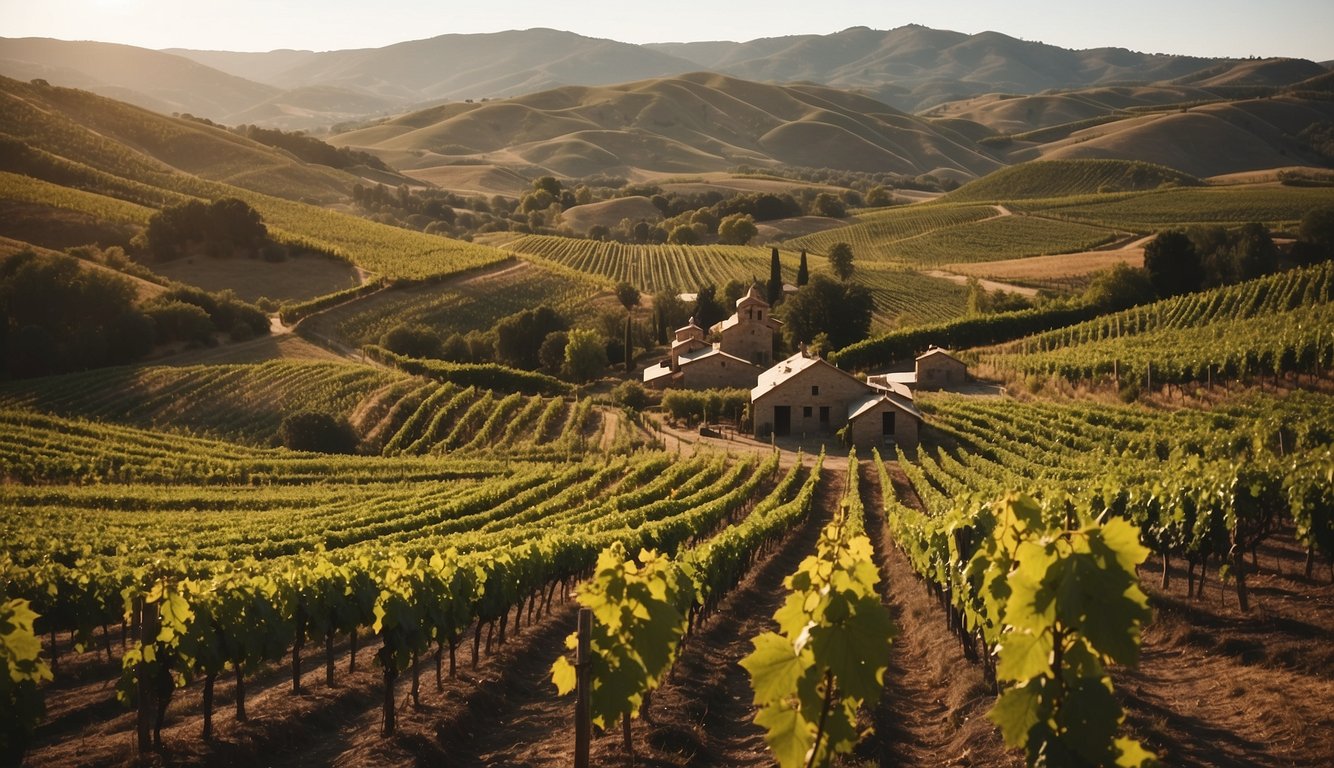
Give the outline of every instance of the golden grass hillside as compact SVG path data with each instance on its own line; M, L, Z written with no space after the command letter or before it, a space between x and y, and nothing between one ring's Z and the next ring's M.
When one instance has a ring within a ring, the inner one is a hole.
M939 171L965 178L980 176L1000 166L995 160L974 149L966 139L864 96L815 86L778 86L744 81L716 74L700 73L600 87L566 87L502 101L448 104L333 137L331 143L389 154L438 154L441 164L491 162L495 153L511 152L520 160L559 175L582 175L602 171L698 172L723 170L741 164L814 166L916 174Z
M1319 162L1291 138L1313 123L1334 119L1334 103L1285 97L1204 105L1187 110L1152 114L1076 131L1068 139L1012 153L1011 160L1100 158L1140 160L1163 165L1200 177L1205 177L1251 170L1293 165L1307 160Z

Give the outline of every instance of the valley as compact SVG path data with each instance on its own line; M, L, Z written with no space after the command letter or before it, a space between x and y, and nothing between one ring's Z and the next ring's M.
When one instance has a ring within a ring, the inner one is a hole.
M0 738L0 765L568 765L585 748L598 765L1323 766L1334 760L1334 314L1334 108L1328 62L1067 49L990 32L971 34L911 26L748 40L634 44L543 28L441 36L361 49L238 51L0 37ZM940 387L928 360L942 358L963 377Z

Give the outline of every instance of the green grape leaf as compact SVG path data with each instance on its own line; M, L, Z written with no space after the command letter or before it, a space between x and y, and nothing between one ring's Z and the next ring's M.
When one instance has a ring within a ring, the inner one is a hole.
M1051 636L1045 632L1034 632L1016 629L1003 635L998 650L998 660L996 666L996 678L1003 681L1023 681L1040 676L1049 672L1052 661L1052 649Z
M1119 768L1147 768L1158 764L1156 755L1148 751L1136 740L1128 738L1118 738L1115 742L1115 746L1119 753L1116 764Z
M552 681L556 685L559 695L565 695L574 690L577 684L577 670L563 654L554 661L551 669Z
M808 654L797 654L788 640L774 632L766 632L752 639L755 650L738 663L749 673L754 694L754 702L757 706L778 700L795 690L797 682L812 664Z
M755 718L756 724L766 729L764 738L781 768L800 768L805 765L806 759L814 744L814 726L806 721L799 710L787 703L781 702L760 709Z
M1008 747L1022 747L1026 745L1033 726L1046 719L1048 704L1043 701L1042 679L1040 678L1004 691L986 716L1000 729Z

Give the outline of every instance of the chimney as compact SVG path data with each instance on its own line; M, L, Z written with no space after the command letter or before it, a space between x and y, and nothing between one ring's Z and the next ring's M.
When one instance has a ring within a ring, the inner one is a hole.
M799 343L799 351L802 357L804 358L808 357L808 347L807 343L803 341Z

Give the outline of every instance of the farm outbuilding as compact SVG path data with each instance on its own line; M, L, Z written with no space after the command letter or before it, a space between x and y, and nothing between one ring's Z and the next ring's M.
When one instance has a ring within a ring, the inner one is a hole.
M942 349L933 347L915 359L916 376L914 385L919 389L938 389L964 385L968 380L966 364Z
M832 434L846 427L849 440L855 444L868 447L883 444L889 439L905 447L915 446L921 415L905 394L873 387L816 356L812 356L802 351L780 362L760 375L758 384L752 391L752 418L755 437Z

